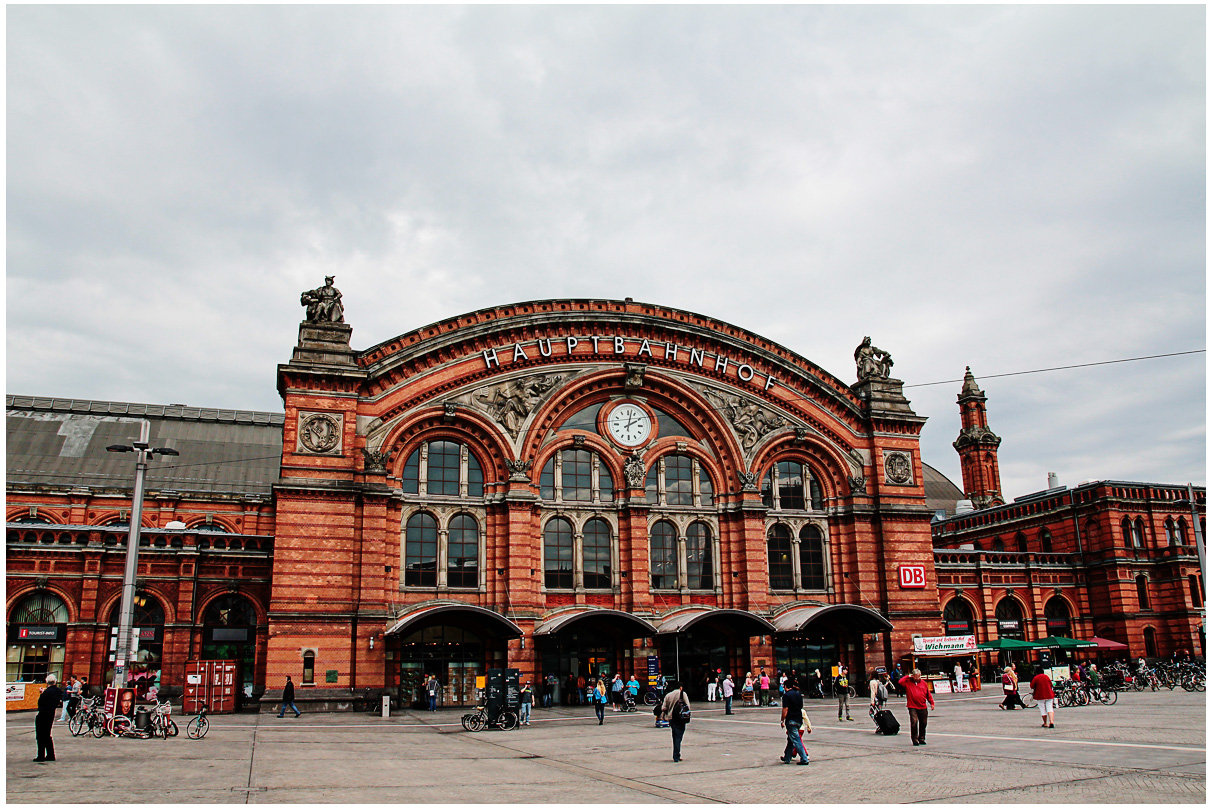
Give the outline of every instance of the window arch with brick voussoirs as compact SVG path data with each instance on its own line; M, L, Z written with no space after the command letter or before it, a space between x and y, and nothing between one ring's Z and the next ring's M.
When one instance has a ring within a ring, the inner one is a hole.
M68 607L63 599L51 591L41 590L26 595L18 600L9 617L10 639L7 651L6 680L10 682L42 682L50 672L62 679L66 647L64 643L66 626L70 619ZM24 628L26 637L20 636Z

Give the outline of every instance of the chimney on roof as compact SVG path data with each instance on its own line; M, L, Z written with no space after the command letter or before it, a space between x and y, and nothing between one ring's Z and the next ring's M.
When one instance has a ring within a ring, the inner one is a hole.
M1050 490L1061 487L1060 486L1058 474L1054 472L1049 472L1047 476L1048 483L1046 489Z

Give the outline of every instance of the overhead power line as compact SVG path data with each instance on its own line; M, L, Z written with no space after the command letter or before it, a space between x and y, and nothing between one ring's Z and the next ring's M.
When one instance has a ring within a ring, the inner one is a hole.
M1047 372L1104 365L1140 361L1161 358L1202 353L1206 353L1206 349L1199 349L1187 351L1112 360L1029 370L996 374L987 374L977 377L983 379L997 378ZM905 388L922 387L943 384L961 383L965 380L961 378L934 382L904 385Z

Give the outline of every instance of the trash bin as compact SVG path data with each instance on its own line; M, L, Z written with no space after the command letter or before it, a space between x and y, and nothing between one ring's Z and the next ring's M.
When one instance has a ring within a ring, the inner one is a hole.
M150 711L140 709L135 714L135 725L136 729L143 731L149 730L151 725Z
M390 716L390 696L386 695L383 695L381 705L381 716L385 718Z

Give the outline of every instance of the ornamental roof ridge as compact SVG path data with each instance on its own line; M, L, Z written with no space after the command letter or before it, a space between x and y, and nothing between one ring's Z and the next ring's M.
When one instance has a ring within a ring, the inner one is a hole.
M590 319L595 314L611 314L627 318L654 318L685 329L700 329L723 342L730 338L753 346L755 353L766 352L789 364L798 365L821 382L826 382L845 398L854 399L852 388L839 377L795 351L747 329L710 316L662 305L625 300L582 298L559 298L524 301L485 308L441 320L405 333L356 352L358 365L364 368L379 362L410 347L419 347L427 340L454 334L462 329L482 327L498 323L505 329L511 319L553 314L565 320L582 316Z
M6 412L19 411L56 412L95 415L143 416L173 420L232 423L268 426L283 426L285 419L285 413L199 407L176 404L164 405L124 402L115 402L68 398L19 395L6 395Z

